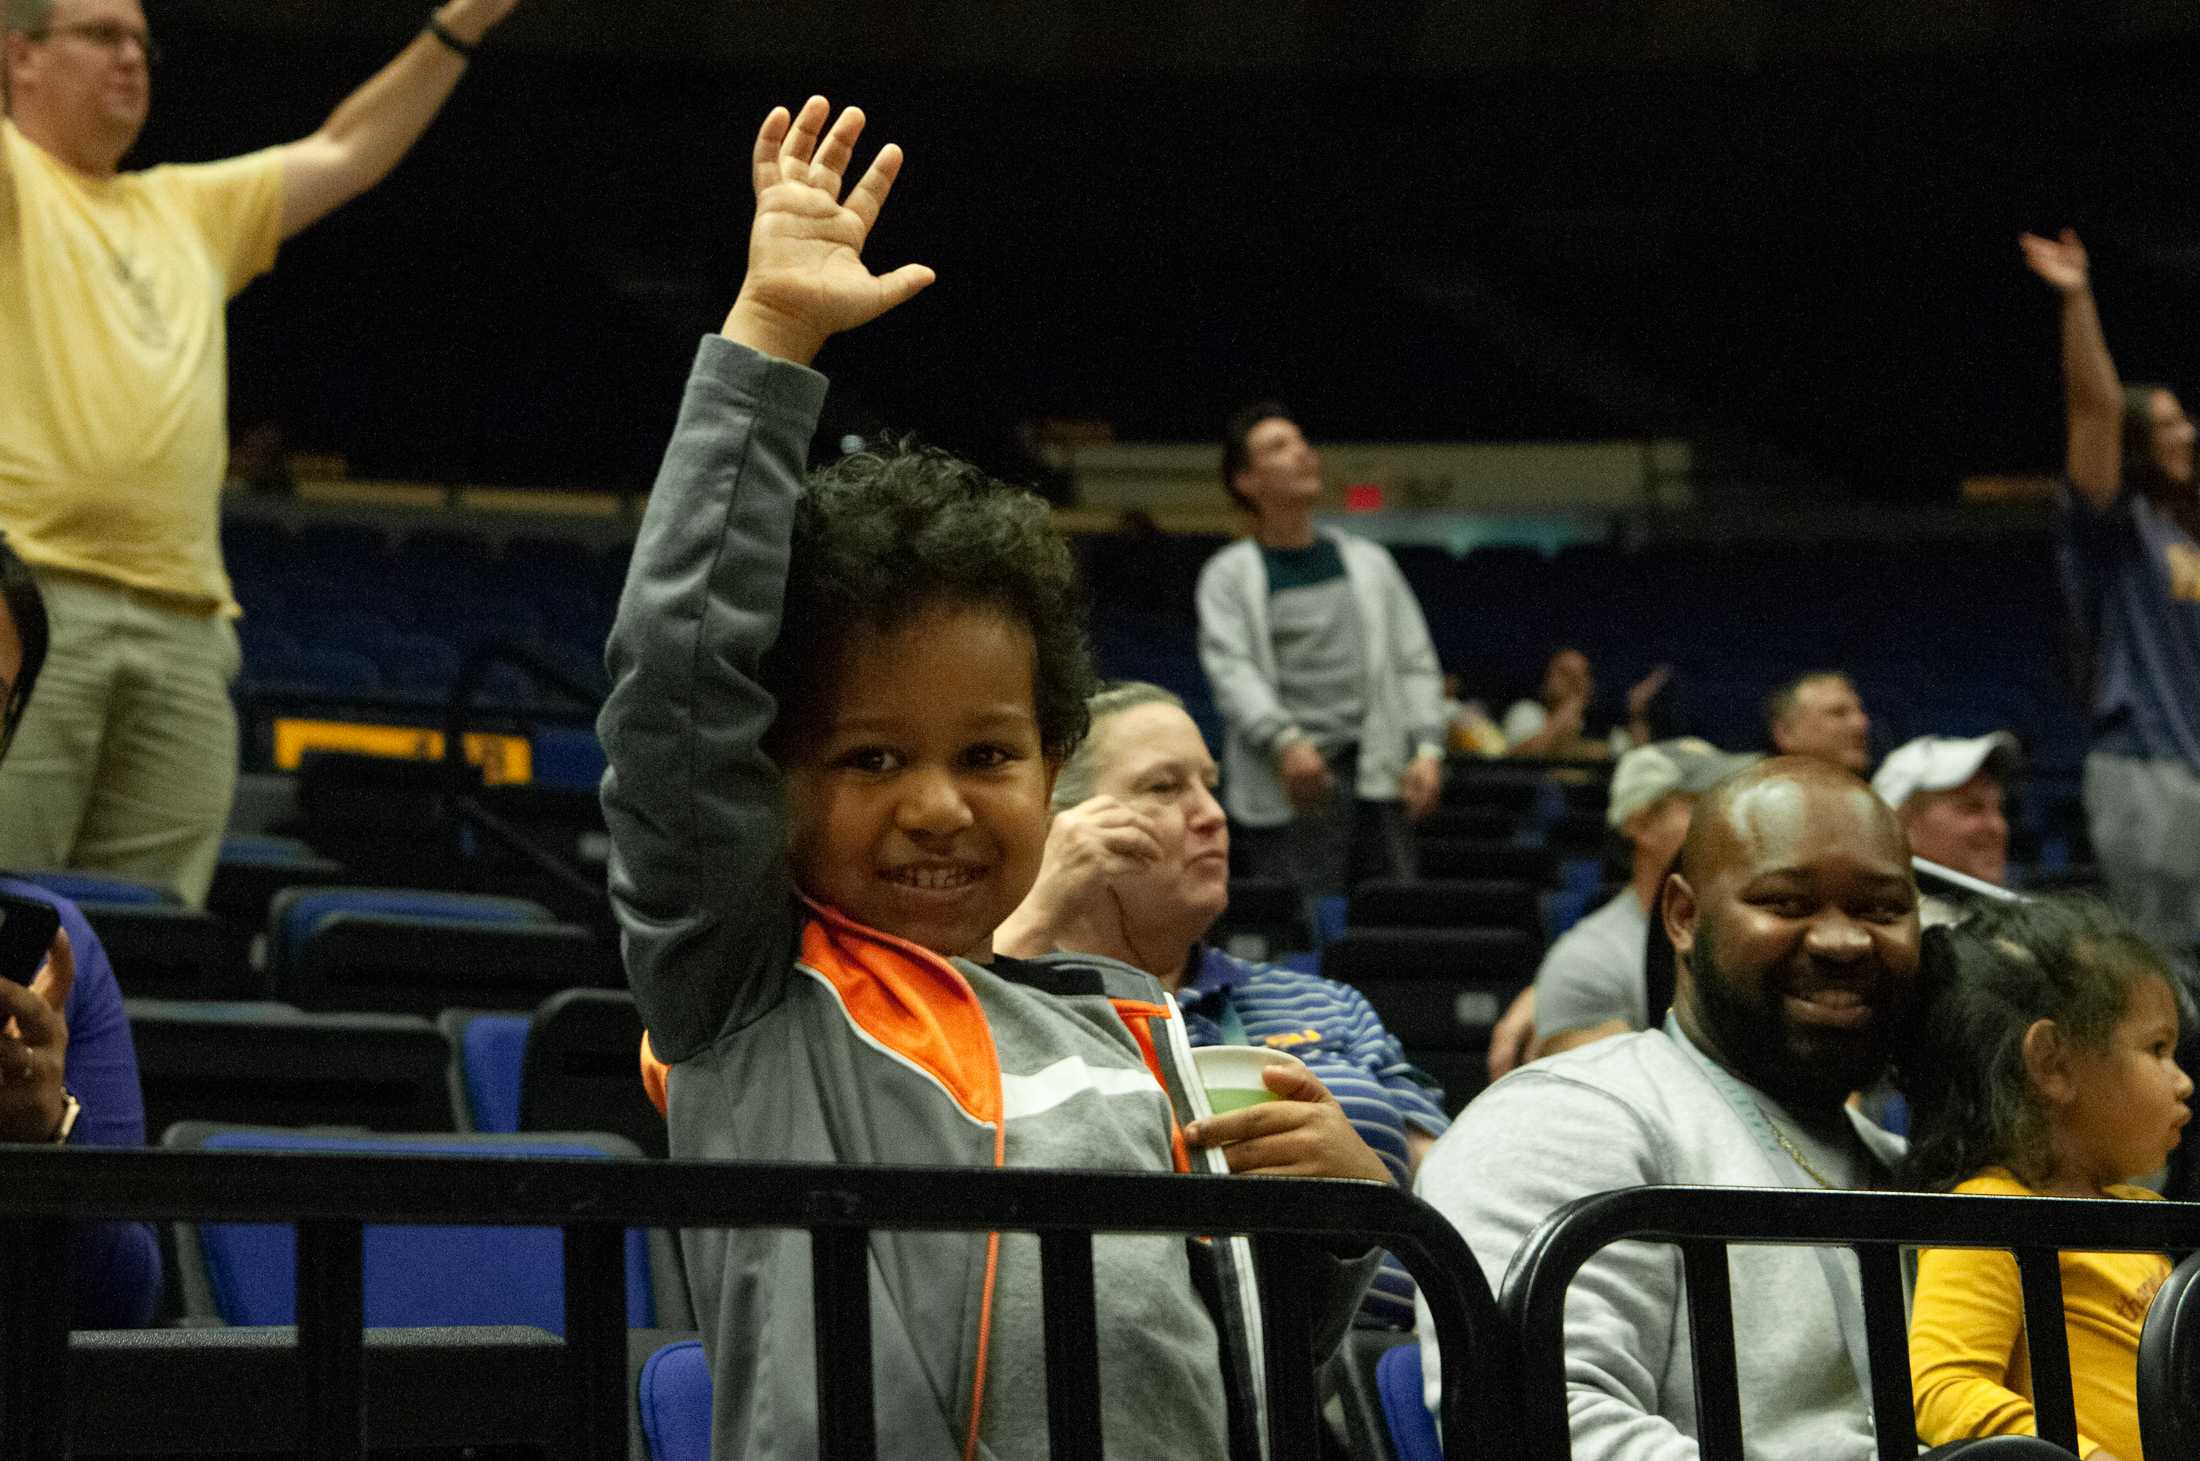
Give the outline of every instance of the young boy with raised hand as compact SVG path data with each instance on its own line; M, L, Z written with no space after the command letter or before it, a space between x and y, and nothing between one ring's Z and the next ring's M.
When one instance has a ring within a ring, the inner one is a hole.
M704 341L644 524L608 652L614 687L602 718L614 895L628 968L663 1076L673 1155L686 1158L1184 1171L1189 1047L1165 991L1150 977L1100 958L994 959L990 937L1036 876L1054 772L1083 733L1090 676L1070 561L1041 504L938 452L866 452L804 480L804 461L827 383L806 366L830 335L877 318L933 281L915 264L874 277L860 256L902 162L889 145L842 198L863 115L816 99L765 119L752 156L757 203L746 276L722 336ZM876 1232L871 1244L876 1424L901 1458L1024 1457L1046 1451L1045 1353L1036 1240L1028 1235ZM1105 1446L1110 1457L1258 1457L1266 1449L1257 1317L1244 1244L1105 1235L1095 1243ZM817 1427L808 1240L801 1232L689 1232L684 1249L714 1379L713 1454L725 1458L814 1457ZM1206 1121L1188 1134L1203 1146L1242 1140L1237 1170L1383 1177L1329 1094L1308 1077L1278 1102ZM1333 1344L1372 1269L1372 1255L1308 1275Z

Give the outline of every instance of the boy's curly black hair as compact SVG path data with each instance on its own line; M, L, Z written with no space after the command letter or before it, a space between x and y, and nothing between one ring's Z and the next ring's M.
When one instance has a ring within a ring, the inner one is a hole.
M1045 756L1065 760L1086 733L1094 675L1085 629L1085 598L1068 550L1041 498L996 480L962 458L906 440L856 453L812 473L795 512L781 632L760 666L760 682L782 708L773 738L777 750L811 702L820 668L836 663L851 634L861 629L890 634L929 612L969 608L993 609L1028 629L1034 639L1034 709Z

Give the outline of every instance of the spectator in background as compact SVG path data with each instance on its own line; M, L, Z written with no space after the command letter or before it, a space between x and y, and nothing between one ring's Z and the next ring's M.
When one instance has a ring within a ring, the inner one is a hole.
M55 622L55 671L0 782L0 865L80 867L154 880L201 904L211 880L238 773L237 725L227 688L238 667L237 607L220 558L217 503L226 457L225 300L273 265L278 245L381 180L419 137L457 83L470 51L517 0L448 0L419 37L305 139L213 164L118 171L147 118L155 46L138 0L2 0L8 118L0 121L0 361L0 527L39 575Z
M1462 1231L1494 1287L1534 1228L1569 1201L1594 1193L1649 1183L1859 1189L1881 1183L1900 1146L1844 1104L1884 1069L1911 995L1920 959L1917 896L1900 830L1887 809L1858 778L1814 759L1780 758L1737 773L1705 794L1660 901L1679 964L1674 1010L1662 1028L1600 1042L1531 1065L1479 1095L1425 1158L1416 1189ZM1737 1248L1730 1256L1742 1425L1755 1461L1864 1461L1875 1454L1860 1292L1852 1269L1805 1248ZM1567 1380L1574 1454L1610 1461L1674 1461L1695 1455L1696 1405L1680 1255L1668 1245L1628 1243L1607 1247L1583 1266L1566 1299ZM1419 1317L1427 1399L1434 1407L1441 1373L1426 1312Z
M1628 720L1600 739L1585 734L1586 717L1595 699L1595 682L1588 658L1577 649L1561 648L1549 660L1538 698L1518 700L1508 709L1501 726L1509 755L1550 759L1609 759L1652 740L1649 712L1652 702L1671 677L1671 666L1659 665L1629 690L1627 701Z
M2091 737L2083 790L2093 848L2110 898L2143 934L2165 948L2189 952L2200 931L2200 709L2200 498L2195 491L2193 425L2172 392L2157 386L2123 386L2109 352L2090 289L2089 259L2077 236L2067 229L2055 240L2026 234L2020 240L2029 268L2060 295L2062 364L2068 436L2060 531L2062 575L2081 646Z
M1053 817L1038 876L1028 896L994 935L997 953L1026 958L1062 951L1105 955L1149 972L1177 997L1193 1047L1241 1043L1285 1050L1305 1061L1347 1113L1357 1134L1401 1186L1408 1186L1424 1152L1448 1126L1439 1089L1409 1061L1362 994L1334 980L1240 959L1203 941L1228 902L1228 824L1213 793L1217 766L1178 697L1154 685L1132 682L1109 686L1090 700L1091 729L1063 767L1052 794ZM1402 1268L1387 1258L1361 1305L1362 1323L1411 1328L1413 1286Z
M1870 721L1853 683L1840 671L1820 670L1803 674L1778 687L1765 701L1768 736L1777 754L1808 756L1831 762L1862 777L1870 768L1869 744Z
M1413 875L1415 862L1410 824L1435 806L1440 791L1446 728L1439 664L1419 606L1392 558L1380 545L1313 522L1323 483L1321 458L1283 407L1264 401L1238 412L1226 427L1221 474L1229 494L1254 519L1254 534L1221 550L1202 568L1197 591L1200 656L1225 725L1224 798L1248 872L1288 879L1309 899L1338 892L1365 878Z
M1976 738L1919 737L1890 753L1873 778L1873 787L1895 812L1904 827L1912 854L1999 887L2007 883L2009 831L2005 807L2006 789L2019 767L2019 745L2011 733L1999 732Z
M1445 717L1447 750L1454 754L1487 757L1503 756L1508 749L1501 728L1490 717L1482 701L1461 699L1463 684L1458 673L1446 673L1443 678L1443 712Z
M62 923L49 960L28 987L0 978L0 1142L120 1147L144 1145L144 1116L134 1047L116 978L96 935L70 901L27 883L0 876L0 894L46 902L58 911ZM162 1286L162 1265L151 1225L135 1222L80 1222L71 1228L68 1257L72 1328L132 1327L151 1321ZM37 584L21 560L0 539L0 681L5 681L4 718L0 718L0 757L4 757L47 655L48 627Z
M1665 877L1686 837L1701 793L1758 758L1724 753L1703 740L1683 738L1637 747L1622 756L1615 770L1607 810L1607 823L1631 844L1631 880L1613 899L1565 932L1549 949L1535 978L1536 1057L1648 1026L1649 1018L1645 965L1649 926Z

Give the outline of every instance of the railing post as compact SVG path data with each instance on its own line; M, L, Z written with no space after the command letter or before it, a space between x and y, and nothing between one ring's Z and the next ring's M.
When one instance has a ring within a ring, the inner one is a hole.
M1873 1420L1879 1461L1913 1461L1918 1452L1900 1253L1894 1246L1882 1243L1859 1243L1852 1247L1858 1261L1871 1383Z
M2076 1455L2078 1447L2077 1430L2060 1271L2060 1255L2057 1249L2019 1248L2013 1252L2019 1269L2025 1320L2025 1337L2031 1370L2033 1395L2038 1436Z
M1698 1443L1706 1461L1743 1461L1743 1443L1727 1248L1719 1240L1692 1240L1679 1243L1684 1265L1697 1412Z
M1048 1454L1052 1461L1102 1461L1101 1401L1092 1235L1084 1230L1045 1233L1040 1239L1047 1380Z
M877 1461L869 1280L869 1233L863 1228L825 1227L810 1230L820 1461Z
M67 1224L55 1219L25 1219L0 1222L0 1457L7 1461L54 1461L67 1456L69 1295L66 1273Z
M575 1461L623 1461L628 1449L626 1374L625 1231L615 1225L569 1224L564 1229L565 1359L568 1389L573 1398L572 1453Z
M1309 1242L1294 1235L1273 1234L1253 1237L1264 1345L1270 1457L1278 1461L1315 1461L1320 1449L1320 1399L1309 1373L1314 1364L1311 1318Z
M297 1223L296 1304L298 1358L300 1367L301 1455L316 1461L361 1461L364 1455L362 1224L354 1221L314 1220Z

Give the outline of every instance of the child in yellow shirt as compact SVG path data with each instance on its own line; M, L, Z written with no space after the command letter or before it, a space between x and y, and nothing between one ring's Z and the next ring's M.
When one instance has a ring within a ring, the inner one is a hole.
M2126 1182L2160 1168L2181 1137L2193 1084L2172 1058L2181 1027L2179 995L2163 958L2098 902L2076 897L1989 905L1945 933L1947 958L1925 992L1924 1033L1929 1055L1906 1063L1914 1115L1908 1175L1918 1187L1962 1193L2154 1199L2156 1194ZM2007 1251L1935 1248L1921 1252L1909 1343L1920 1439L1929 1445L2004 1433L2036 1434L2018 1269ZM2162 1253L2063 1253L2060 1264L2081 1456L2097 1461L2142 1461L2135 1393L2137 1348L2148 1305L2171 1269Z

